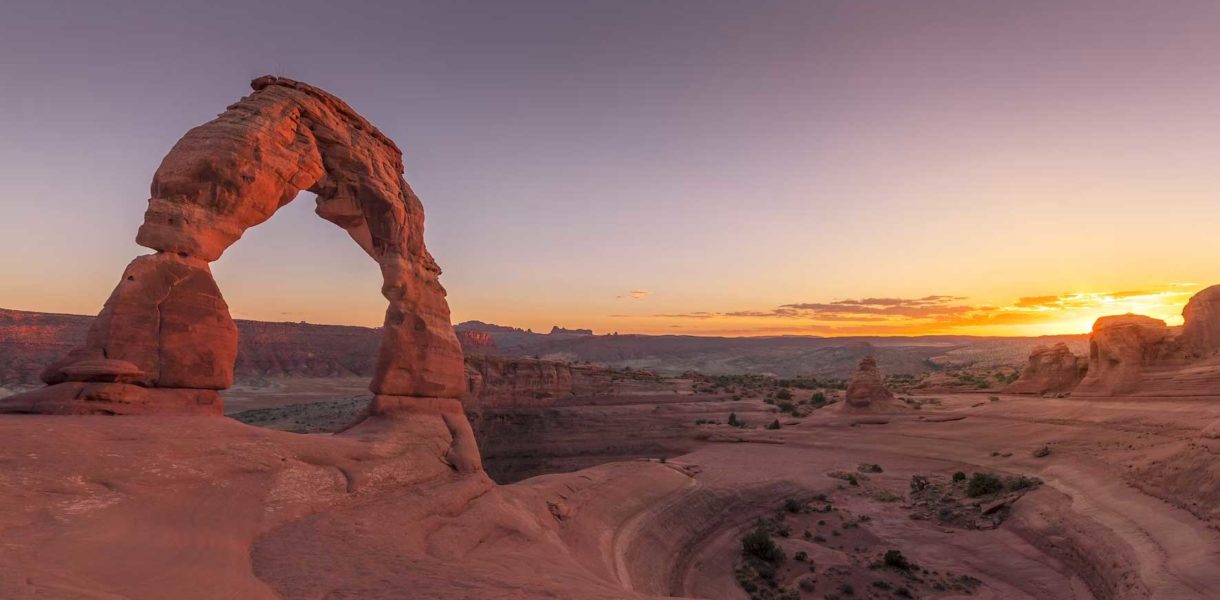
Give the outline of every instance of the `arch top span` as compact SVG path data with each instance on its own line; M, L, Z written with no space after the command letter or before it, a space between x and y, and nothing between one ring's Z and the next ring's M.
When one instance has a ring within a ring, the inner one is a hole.
M371 390L379 396L374 410L390 411L411 404L410 398L427 399L421 406L448 406L464 393L463 361L439 278L441 271L424 245L424 206L403 178L402 153L395 143L343 101L316 87L286 78L266 76L251 81L252 93L233 104L214 119L187 132L166 155L153 177L147 209L135 241L157 253L138 257L128 267L88 333L87 342L44 370L43 379L51 387L0 400L0 412L83 413L220 413L221 407L216 391L232 385L238 332L208 267L249 228L263 222L305 190L317 194L317 214L342 228L380 266L388 308ZM445 419L455 434L469 431L468 423L463 427L449 406Z

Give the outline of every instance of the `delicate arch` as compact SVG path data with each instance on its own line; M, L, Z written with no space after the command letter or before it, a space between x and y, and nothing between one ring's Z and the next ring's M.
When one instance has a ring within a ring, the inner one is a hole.
M46 369L42 377L52 387L4 401L0 412L220 413L217 391L232 385L238 333L208 267L250 227L263 222L305 189L317 194L317 214L343 228L379 264L383 278L382 293L389 302L371 390L379 396L374 408L405 405L399 397L456 399L464 392L462 353L452 329L439 268L425 247L423 206L403 179L402 153L390 139L338 98L302 82L267 76L252 81L254 91L208 123L190 130L169 152L154 175L148 207L135 241L158 252L138 257L129 266L90 331L85 345Z

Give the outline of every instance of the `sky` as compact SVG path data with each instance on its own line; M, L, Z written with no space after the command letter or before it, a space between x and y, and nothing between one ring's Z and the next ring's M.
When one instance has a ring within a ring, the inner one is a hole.
M555 324L604 332L713 335L915 335L919 334L1030 335L1086 332L1098 316L1134 311L1181 324L1180 309L1193 292L1220 280L1220 2L757 1L234 2L3 1L0 29L0 308L96 314L129 260L148 251L134 244L152 174L176 139L249 92L248 80L269 73L310 82L344 99L403 147L407 179L426 205L428 246L442 267L454 322L473 319L546 331ZM307 193L243 236L212 268L235 318L379 325L385 308L377 268L343 231L314 215Z

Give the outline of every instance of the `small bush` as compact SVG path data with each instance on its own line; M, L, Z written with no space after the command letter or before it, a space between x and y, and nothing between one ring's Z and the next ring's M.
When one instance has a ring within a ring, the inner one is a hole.
M913 475L910 482L910 489L915 492L921 491L925 489L930 485L930 481L926 476L918 475Z
M781 400L791 400L793 396L791 392L787 388L778 390L775 395L776 399Z
M785 558L785 553L770 537L765 528L759 527L742 538L742 551L744 556L756 558L766 563L772 564L782 562Z
M819 408L823 406L828 402L826 396L823 392L819 391L813 393L809 402L814 406Z
M863 473L882 473L883 471L882 467L878 464L870 463L862 463L858 465L857 470Z
M798 551L794 556L794 560L803 562L808 560L808 556L807 552L803 551Z
M905 571L910 570L912 565L910 563L902 553L898 550L891 549L884 554L883 561L886 566Z
M777 418L774 421L766 426L767 429L773 430L777 430L781 428L781 425Z
M1004 487L1003 483L999 477L990 473L980 473L976 472L971 477L967 485L966 494L973 498L1000 492Z
M784 501L783 509L794 514L802 512L805 507L805 503L795 498L789 498Z
M966 481L966 474L961 471L956 471L952 476L952 481L957 482Z

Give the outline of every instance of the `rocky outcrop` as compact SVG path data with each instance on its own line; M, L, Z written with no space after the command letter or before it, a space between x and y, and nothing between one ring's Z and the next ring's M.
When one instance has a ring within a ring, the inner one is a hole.
M0 412L61 412L74 405L82 412L96 412L98 403L124 404L127 386L83 400L78 384L130 386L144 390L135 406L154 405L164 396L167 409L178 404L175 396L225 388L232 383L238 333L208 267L249 228L263 222L306 189L317 196L317 214L341 227L380 266L383 282L381 293L389 302L370 388L377 397L416 398L430 407L438 399L458 399L465 390L461 350L452 328L439 268L424 245L424 206L403 179L402 151L393 142L341 100L317 88L288 79L266 76L251 82L254 92L231 106L217 118L187 132L163 160L153 177L150 200L135 241L157 253L135 258L90 329L84 346L48 368L45 379L52 387L0 401ZM123 373L109 374L137 383L97 383L102 358L134 364L138 374L123 366ZM394 399L378 404L390 408L407 402ZM89 360L89 370L75 366Z
M482 353L493 350L497 347L491 335L485 332L468 330L457 331L457 338L464 352L468 354L473 353Z
M1220 285L1213 285L1194 295L1185 306L1183 312L1184 323L1179 342L1183 350L1193 356L1204 356L1214 354L1220 351Z
M1059 343L1048 347L1040 347L1032 351L1027 365L1017 380L1004 389L1004 393L1021 394L1055 394L1068 393L1081 381L1088 369L1088 359L1074 355L1066 344Z
M515 359L481 356L467 357L465 368L467 383L467 393L462 402L469 408L504 408L549 406L559 399L572 394L574 382L572 368L568 363L529 359Z
M1072 394L1082 396L1120 396L1134 393L1140 388L1142 372L1147 368L1166 358L1171 346L1171 332L1164 321L1140 315L1127 314L1100 318L1094 324L1090 340L1090 352L1087 374Z
M873 408L892 403L894 396L885 386L875 359L870 355L861 360L857 369L851 378L846 391L844 409L864 409Z

